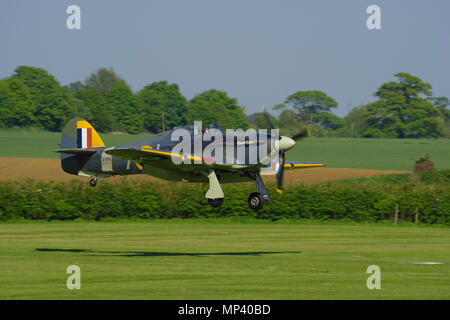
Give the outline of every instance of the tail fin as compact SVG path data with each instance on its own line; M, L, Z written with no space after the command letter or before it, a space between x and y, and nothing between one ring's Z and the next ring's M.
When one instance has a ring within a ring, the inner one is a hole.
M61 164L62 168L65 172L77 175L82 168L83 164L86 160L86 159L97 153L96 147L104 147L105 145L96 131L86 120L75 118L67 123L63 130L61 139L60 148L57 152L61 153Z
M77 118L74 118L67 123L63 130L60 147L62 149L74 149L103 147L105 146L102 140L94 128L85 120Z

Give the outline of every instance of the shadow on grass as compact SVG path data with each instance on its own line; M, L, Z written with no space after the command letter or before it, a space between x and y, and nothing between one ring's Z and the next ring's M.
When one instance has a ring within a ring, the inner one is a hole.
M302 253L299 251L290 251L278 252L260 251L238 252L222 252L200 253L174 252L153 252L131 251L99 251L88 249L66 249L44 248L36 248L35 250L39 252L61 252L84 253L91 253L94 255L99 254L103 255L112 254L115 256L136 257L144 257L175 256L257 256L271 254L283 254Z

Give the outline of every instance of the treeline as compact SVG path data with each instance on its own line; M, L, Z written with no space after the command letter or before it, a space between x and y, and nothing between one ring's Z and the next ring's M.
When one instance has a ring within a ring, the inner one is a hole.
M307 126L311 128L311 135L321 137L354 137L377 138L434 138L445 137L450 138L450 104L447 97L433 97L431 89L431 85L424 82L419 78L406 73L398 73L394 75L398 80L382 84L373 95L377 98L375 102L353 108L343 119L332 113L339 105L336 101L321 91L298 91L288 96L283 103L273 108L283 110L278 119L271 117L277 127L282 128L284 134L291 134L298 132L298 128ZM262 127L267 126L267 121L261 113L252 115L250 121L255 127Z
M244 107L240 106L235 98L229 97L226 92L211 89L201 93L189 100L182 95L177 84L170 84L166 81L153 82L137 92L133 92L127 83L111 69L102 68L90 75L83 82L79 81L63 86L44 69L26 66L19 66L13 75L0 81L0 127L37 127L53 131L60 131L66 122L75 116L88 119L99 132L123 131L134 134L144 131L155 133L163 131L163 123L166 130L177 126L192 125L194 120L201 120L207 124L214 121L224 128L267 128L271 126L262 112L246 116ZM276 110L282 110L278 118L270 115L272 125L280 129L282 134L291 135L308 125L313 136L324 137L427 138L450 137L450 119L449 100L445 97L434 97L431 90L431 85L408 73L396 73L396 80L382 84L374 93L377 100L372 103L356 107L343 118L337 116L332 112L338 108L338 103L322 91L297 91L287 97L284 102L273 107Z
M199 217L208 218L242 216L273 220L290 219L344 220L359 222L373 222L385 220L393 220L397 211L398 220L434 224L450 224L450 185L445 185L404 182L387 183L370 182L364 183L352 181L293 187L282 195L273 194L271 201L258 211L249 210L246 202L248 194L254 191L254 186L247 184L242 186L224 185L226 197L224 204L217 209L208 205L204 196L205 191L197 185L175 184L165 184L153 182L129 182L125 181L114 183L103 181L95 188L88 187L85 182L75 181L66 183L38 182L27 181L5 182L0 185L0 220L20 219L43 220L71 220L76 219L99 220L107 218L194 218ZM276 187L269 184L270 189Z
M102 68L85 79L83 83L79 81L66 86L61 86L57 80L44 69L26 66L19 66L11 77L0 80L0 127L37 127L52 131L60 131L68 120L76 116L87 119L99 132L121 131L135 134L145 131L156 133L163 131L163 121L166 130L178 126L193 124L194 120L202 120L206 123L213 121L217 122L226 128L248 128L245 114L234 98L230 98L225 92L212 89L204 92L196 96L189 101L180 93L178 85L162 81L149 84L136 93L132 92L128 84L111 69Z

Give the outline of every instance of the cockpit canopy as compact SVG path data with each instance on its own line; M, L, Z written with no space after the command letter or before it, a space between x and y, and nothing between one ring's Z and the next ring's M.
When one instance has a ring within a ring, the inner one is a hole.
M211 122L209 125L210 126L206 126L202 127L201 132L204 133L208 133L209 130L214 129L219 130L223 132L223 131L220 126L216 123L215 122ZM173 128L176 129L184 129L188 131L193 134L197 134L201 133L197 130L195 129L200 129L193 126L178 126Z

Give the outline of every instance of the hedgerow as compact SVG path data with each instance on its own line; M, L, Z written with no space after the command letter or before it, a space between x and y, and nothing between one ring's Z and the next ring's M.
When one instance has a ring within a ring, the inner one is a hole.
M247 207L247 197L254 189L254 184L224 185L225 199L224 204L218 208L209 207L204 196L207 186L196 184L165 184L154 182L131 182L126 180L113 183L103 179L95 188L89 187L87 183L74 180L70 182L37 182L33 181L11 182L3 182L0 186L0 220L7 220L17 218L55 220L70 220L77 219L100 220L106 218L178 218L247 216L256 218L276 220L281 219L315 219L328 220L345 219L355 221L376 221L393 219L397 207L399 220L415 221L416 215L421 223L431 223L450 224L450 187L445 185L432 185L404 183L399 184L381 183L367 183L352 181L311 185L300 185L288 188L282 195L273 192L275 185L267 185L271 192L271 201L266 203L262 210L254 211Z

